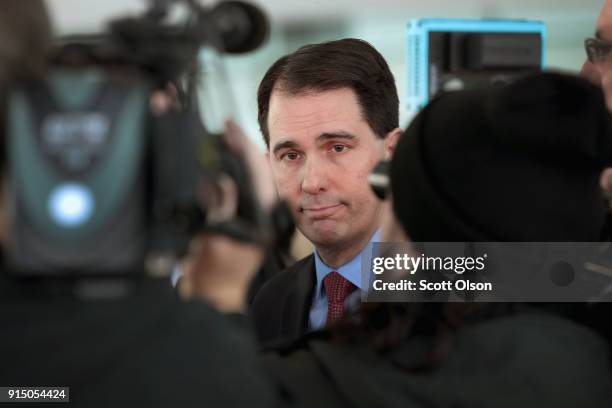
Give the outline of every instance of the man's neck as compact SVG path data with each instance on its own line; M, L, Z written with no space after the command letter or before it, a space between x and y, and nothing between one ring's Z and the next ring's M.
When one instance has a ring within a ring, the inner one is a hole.
M330 246L317 246L316 250L323 262L328 266L332 268L338 268L347 263L361 252L368 243L378 228L374 228L358 240L351 244L344 243L340 245Z

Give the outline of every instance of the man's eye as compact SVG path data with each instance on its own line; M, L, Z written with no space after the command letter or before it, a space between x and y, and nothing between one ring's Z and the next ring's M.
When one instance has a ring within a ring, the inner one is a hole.
M284 154L281 158L282 160L293 161L297 160L299 158L299 154L295 152L291 152Z
M337 153L341 153L348 149L349 148L345 145L339 144L335 144L337 145L333 145L332 150Z

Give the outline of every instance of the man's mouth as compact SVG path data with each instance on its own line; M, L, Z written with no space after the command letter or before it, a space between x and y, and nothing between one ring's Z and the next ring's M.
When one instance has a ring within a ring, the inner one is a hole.
M303 207L301 212L307 216L312 219L321 219L326 218L334 214L338 210L343 207L343 203L338 203L338 204L318 206Z

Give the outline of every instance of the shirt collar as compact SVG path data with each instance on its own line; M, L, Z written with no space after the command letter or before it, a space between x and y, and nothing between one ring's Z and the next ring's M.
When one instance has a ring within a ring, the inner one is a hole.
M314 253L315 261L316 279L315 296L321 293L323 280L327 275L333 271L335 271L348 280L361 290L362 289L361 274L361 261L363 252L370 245L366 245L355 257L343 265L336 269L330 267L324 263L320 257L315 247ZM372 236L368 244L375 242L380 242L381 229L378 229Z

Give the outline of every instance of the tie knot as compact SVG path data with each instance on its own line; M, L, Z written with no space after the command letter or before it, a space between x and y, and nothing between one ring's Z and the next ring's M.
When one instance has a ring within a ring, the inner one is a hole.
M342 314L344 310L344 303L349 294L353 292L357 287L337 272L333 271L326 276L323 281L328 301L328 306L327 325L328 325L336 321Z
M348 280L336 271L332 271L325 277L323 281L329 303L338 304L343 304L346 298L356 287Z

